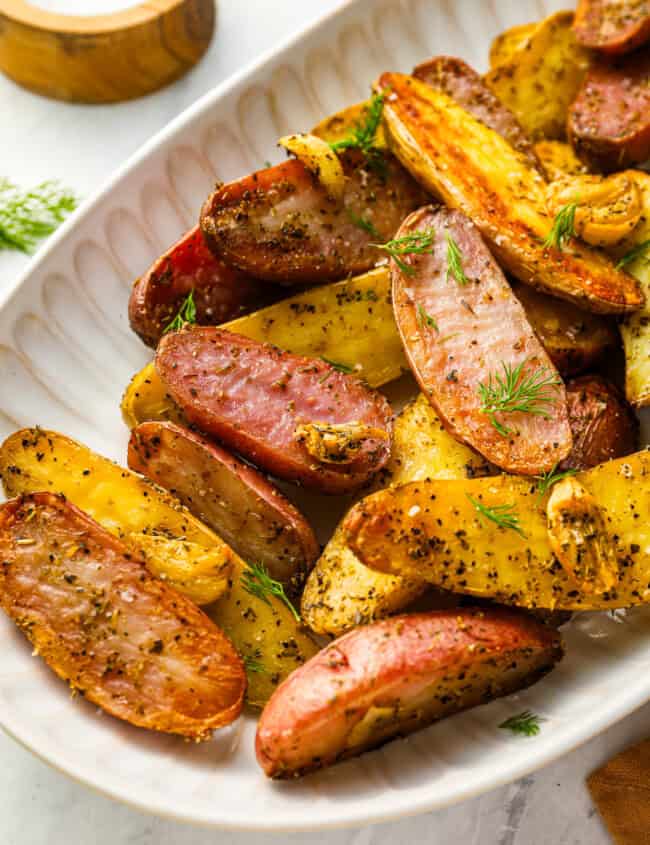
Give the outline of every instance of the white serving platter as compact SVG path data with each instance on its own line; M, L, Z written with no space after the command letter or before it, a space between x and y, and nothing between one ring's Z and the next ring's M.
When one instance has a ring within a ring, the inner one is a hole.
M120 418L119 400L129 377L151 357L128 327L127 302L131 281L196 219L201 202L216 179L229 180L280 157L274 142L286 132L309 129L320 117L367 96L369 83L383 70L408 70L417 62L435 53L458 55L484 68L491 37L506 27L541 17L559 8L554 0L349 0L338 10L217 88L162 131L65 225L0 302L0 436L26 425L39 424L69 434L110 457L124 462L127 431ZM56 768L104 793L148 811L206 825L257 830L306 829L358 825L413 814L459 802L537 769L598 733L650 699L650 610L615 614L583 614L564 629L568 656L548 678L525 692L457 716L382 749L295 783L275 784L265 780L253 759L254 719L247 717L201 746L129 728L71 695L31 652L23 636L3 617L0 622L3 651L0 667L0 722L7 732ZM545 718L540 735L532 739L515 738L497 727L506 717L527 707Z

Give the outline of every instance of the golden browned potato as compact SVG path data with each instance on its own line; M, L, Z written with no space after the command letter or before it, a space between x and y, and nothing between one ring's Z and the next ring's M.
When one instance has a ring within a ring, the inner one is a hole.
M541 293L526 285L515 283L512 289L526 311L526 316L552 361L563 376L574 375L590 368L619 343L615 323L609 318L584 311L569 303Z
M624 345L626 362L625 367L626 393L628 400L636 406L644 406L650 404L650 308L647 303L643 308L625 318L621 325L621 333ZM639 224L631 236L617 249L616 254L627 270L638 279L646 296L650 298L650 174L634 170L634 177L641 191L643 207L643 213Z
M551 479L522 479L506 475L469 481L419 481L373 494L351 510L343 524L347 542L365 564L392 574L423 577L438 587L523 607L571 610L593 610L632 606L650 602L650 524L645 516L650 512L650 451L643 451L603 464L574 476L606 516L599 529L599 542L611 547L616 569L616 585L604 592L594 591L594 584L578 583L575 576L556 564L547 527L547 508Z
M570 144L564 141L550 140L541 140L533 145L534 151L544 170L549 183L567 176L576 176L588 172L587 166L577 157Z
M510 60L520 49L524 47L530 37L538 26L538 22L531 22L533 23L524 24L511 27L498 34L492 41L489 52L489 58L490 68L493 68Z
M348 107L322 120L311 130L311 134L323 139L329 143L340 141L350 136L354 129L366 119L369 101L364 101ZM384 152L388 149L383 127L380 123L374 138L373 145Z
M318 655L291 675L272 697L259 720L256 742L257 760L267 776L277 778L296 777L364 751L457 712L528 686L547 673L562 656L562 642L558 632L526 615L500 608L443 610L396 617L354 630L329 645Z
M205 609L210 618L222 629L231 640L244 660L248 678L246 701L250 706L258 708L263 706L276 688L290 673L318 652L320 648L302 625L292 607L264 588L267 582L258 566L250 567L238 558L235 564L228 593Z
M60 495L42 492L17 498L0 506L0 605L25 633L37 653L73 690L115 717L144 728L182 735L196 740L209 738L214 729L232 723L241 713L245 684L244 667L231 643L191 601L147 571L144 559Z
M376 85L381 91L389 87L391 92L384 105L384 117L391 146L404 164L422 184L451 207L460 209L474 222L500 264L523 282L595 312L626 313L638 309L644 302L637 281L600 252L574 239L567 243L547 240L556 226L545 208L546 183L501 136L480 122L442 93L411 77L393 73L382 74Z
M104 527L142 555L150 571L165 580L199 604L211 603L226 591L231 570L238 556L223 540L197 519L171 495L135 473L121 467L70 438L52 431L37 428L20 430L6 439L0 448L0 471L7 496L44 491L60 493Z
M175 403L166 389L159 377L152 361L134 375L126 389L121 402L122 417L129 428L135 427L138 423L149 420L167 420L180 424L185 423L182 412Z
M506 106L512 111L533 140L565 138L568 109L575 98L590 63L590 52L577 43L572 27L574 15L570 12L558 12L539 22L507 59L492 67L485 77L486 83Z
M338 528L323 551L308 579L302 596L301 609L304 622L318 634L338 636L356 626L377 620L407 607L425 588L425 583L417 577L404 578L377 572L363 565L345 543L342 531ZM454 439L444 428L424 395L420 395L407 405L395 421L391 458L375 486L397 485L421 478L469 478L487 474L492 470L482 457Z
M319 552L319 545L307 520L268 478L224 449L192 431L168 422L148 421L138 425L131 434L128 451L128 463L130 468L172 492L186 507L220 536L246 561L261 563L275 579L296 590L300 589Z
M584 241L592 245L604 247L614 245L625 239L635 228L639 222L643 210L640 191L634 178L628 171L605 176L591 175L582 175L561 178L548 186L546 197L547 205L550 214L555 217L566 207L574 205L573 222L574 232Z

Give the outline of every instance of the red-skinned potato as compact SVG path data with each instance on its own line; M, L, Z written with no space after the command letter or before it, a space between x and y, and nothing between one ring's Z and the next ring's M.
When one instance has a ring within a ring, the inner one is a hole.
M173 423L152 421L141 423L132 431L128 451L128 466L174 494L187 508L225 540L244 560L263 564L271 576L288 586L301 583L320 551L313 532L306 519L272 482L255 469L203 437Z
M265 708L258 724L256 743L257 760L267 776L277 778L296 777L385 743L396 736L403 736L434 721L530 685L548 672L563 654L559 633L527 615L499 608L481 610L456 608L395 617L356 629L331 643L281 684Z
M566 387L568 412L573 438L573 446L570 454L560 465L561 469L583 470L632 453L637 450L638 430L638 420L622 394L613 383L598 375L586 375L567 382Z
M229 640L194 603L151 574L140 557L63 497L50 493L36 493L11 500L0 507L0 605L21 629L50 668L77 692L112 715L137 726L196 739L207 739L214 729L233 722L241 712L246 683L243 663Z
M607 55L617 55L630 52L650 40L650 3L646 0L579 0L575 15L573 28L577 39L583 46L596 49Z
M470 66L458 57L438 56L421 63L414 68L412 75L446 94L487 126L495 130L526 158L530 166L541 171L541 165L534 151L533 144L511 110L504 105L485 83L480 75Z
M196 323L201 324L219 324L269 302L268 288L226 265L208 249L198 225L191 230L156 261L147 272L136 281L132 289L129 304L129 319L132 328L148 346L155 348L166 327L170 324L188 296L192 292L196 311Z
M325 493L342 493L358 488L386 463L390 453L391 409L386 399L352 376L339 371L326 361L286 353L277 348L221 329L204 327L187 327L163 337L156 354L156 369L172 398L181 408L188 421L273 475Z
M570 452L571 442L563 383L527 320L524 311L474 225L461 212L441 207L428 206L407 217L397 235L402 236L433 232L433 245L421 255L408 255L398 263L391 261L394 314L409 363L422 389L448 431L496 465L509 472L535 475L550 470ZM506 367L513 371L522 366L518 384L531 377L543 383L536 396L535 413L515 411L489 413L482 391L504 377ZM450 250L458 251L457 270L450 269Z
M425 195L412 178L389 153L380 153L382 166L369 166L362 154L355 150L341 152L340 157L346 178L345 191L341 201L329 196L317 177L298 160L291 160L220 187L205 203L201 216L201 227L211 248L229 263L254 277L282 284L333 281L370 270L382 255L370 244L383 242L392 238L402 219L425 200Z
M614 63L598 62L592 65L569 112L568 123L569 138L579 157L585 161L590 167L607 172L621 170L631 165L644 162L650 158L650 50L643 50L622 59Z

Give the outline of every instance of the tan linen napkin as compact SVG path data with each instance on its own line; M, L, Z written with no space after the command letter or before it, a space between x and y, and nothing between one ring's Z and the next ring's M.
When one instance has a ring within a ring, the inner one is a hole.
M586 781L592 797L616 845L650 845L650 739L627 749L607 762L604 766L592 773Z

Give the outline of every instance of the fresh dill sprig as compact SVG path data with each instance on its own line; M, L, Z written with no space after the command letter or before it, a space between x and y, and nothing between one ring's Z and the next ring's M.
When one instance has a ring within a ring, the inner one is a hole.
M320 359L338 371L347 374L352 374L355 372L355 368L348 365L328 358L324 356L320 356Z
M393 239L383 244L373 243L372 246L385 251L391 256L401 271L406 275L411 276L415 273L415 269L401 259L401 256L416 254L431 254L435 236L434 228L430 228L425 230L413 232L400 238Z
M250 673L264 673L265 669L264 665L258 660L251 656L245 656L242 658L244 663L246 671Z
M424 308L419 302L417 308L417 321L420 326L425 326L429 328L432 328L439 333L439 328L435 320Z
M562 252L564 246L571 238L575 236L575 215L580 201L576 201L563 206L557 214L555 218L551 229L543 243L544 248L554 247Z
M196 307L194 299L194 291L192 289L182 304L177 313L170 323L164 329L163 334L182 329L185 324L192 323L196 323Z
M77 206L78 200L74 193L62 187L55 181L46 181L25 192L7 180L0 179L0 250L18 250L29 254L34 250L39 241L50 235Z
M562 479L575 475L578 470L572 469L562 470L558 471L557 464L551 470L546 473L536 476L537 482L537 489L540 499L550 490L550 488Z
M383 153L376 145L376 137L382 118L386 91L373 94L364 111L364 118L355 124L347 137L330 143L330 148L335 152L350 149L359 149L364 155L369 166L381 174L386 175L386 163Z
M502 373L490 373L487 383L479 383L478 390L481 402L480 411L489 415L491 424L505 438L513 431L498 420L495 414L520 412L538 416L547 416L551 406L557 402L557 396L548 392L560 384L558 374L547 368L541 367L524 374L523 370L528 358L515 367L502 361Z
M299 614L287 596L284 589L283 585L269 575L267 569L261 564L253 564L247 563L247 569L241 576L241 582L244 589L252 595L267 603L265 604L272 605L268 597L271 595L275 596L283 602L291 612L297 622L302 621Z
M346 209L348 217L353 224L357 227L368 233L372 237L377 239L381 237L381 235L371 221L366 219L359 215L356 215L350 208Z
M506 729L511 731L516 734L529 737L538 735L540 731L540 721L544 720L530 711L526 710L507 719L498 726L501 729Z
M616 269L621 269L643 255L650 250L650 239L649 239L637 245L627 252L616 264Z
M495 523L501 528L515 530L522 538L526 536L521 527L519 521L519 517L515 510L515 504L510 504L496 505L492 507L485 506L467 493L466 496L477 512L485 518Z
M463 269L462 262L462 253L458 245L450 233L446 232L447 250L447 281L452 274L459 286L464 286L468 284L469 280Z

